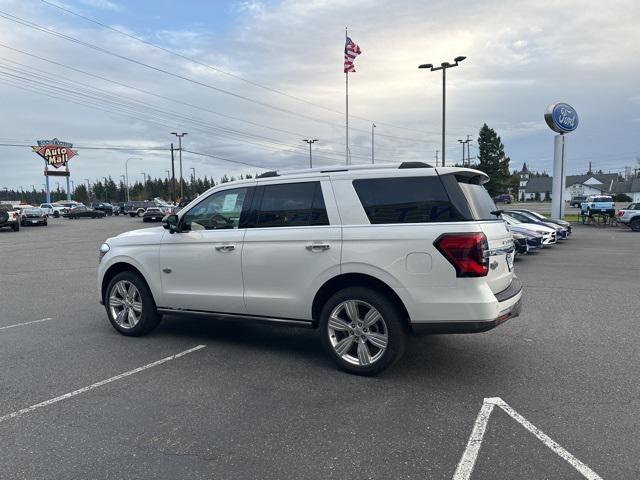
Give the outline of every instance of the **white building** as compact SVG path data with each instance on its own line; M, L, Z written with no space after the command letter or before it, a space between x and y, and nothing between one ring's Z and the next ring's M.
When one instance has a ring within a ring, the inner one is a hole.
M577 196L585 196L603 194L616 194L623 193L632 198L634 202L640 201L640 177L627 181L620 181L619 174L595 174L573 175L567 176L564 198L568 201ZM551 200L553 178L549 176L532 176L525 163L519 173L520 179L520 185L518 196L519 201L534 200Z

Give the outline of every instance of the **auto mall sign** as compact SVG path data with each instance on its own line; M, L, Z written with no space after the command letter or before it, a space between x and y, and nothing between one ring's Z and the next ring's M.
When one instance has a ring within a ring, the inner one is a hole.
M47 167L51 166L57 169L64 166L67 166L69 160L78 154L77 150L72 150L73 144L61 141L56 138L49 140L37 140L37 146L32 146L33 151L35 152L44 159Z

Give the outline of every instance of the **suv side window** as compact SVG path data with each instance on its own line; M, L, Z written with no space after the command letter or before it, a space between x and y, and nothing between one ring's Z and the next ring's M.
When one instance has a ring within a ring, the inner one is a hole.
M181 219L181 230L187 230L237 229L239 227L240 219L248 189L246 186L242 188L230 189L215 193L211 195L191 208Z
M314 182L274 184L262 187L262 195L258 194L254 226L259 228L276 227L307 226L329 225L320 182Z
M354 180L353 185L371 224L422 223L453 221L464 220L452 204L439 177L417 177L383 178Z

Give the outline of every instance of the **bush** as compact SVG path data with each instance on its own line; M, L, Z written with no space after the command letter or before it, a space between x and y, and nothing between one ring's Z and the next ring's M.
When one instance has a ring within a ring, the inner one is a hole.
M621 193L613 196L613 201L616 202L631 202L632 200L632 198L627 195L623 193Z

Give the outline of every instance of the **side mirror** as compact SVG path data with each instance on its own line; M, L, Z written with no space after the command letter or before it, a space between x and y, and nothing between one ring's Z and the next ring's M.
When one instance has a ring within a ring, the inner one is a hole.
M179 220L178 216L174 214L170 214L165 216L162 220L162 224L164 228L168 230L172 234L179 231Z

